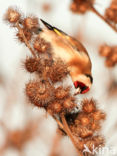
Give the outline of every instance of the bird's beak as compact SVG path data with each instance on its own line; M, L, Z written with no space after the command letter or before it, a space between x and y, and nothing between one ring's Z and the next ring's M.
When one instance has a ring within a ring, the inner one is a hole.
M44 20L40 19L43 24L50 30L53 30L53 26L52 26L46 22Z
M73 95L76 95L81 93L81 88L79 86L76 90L75 94Z

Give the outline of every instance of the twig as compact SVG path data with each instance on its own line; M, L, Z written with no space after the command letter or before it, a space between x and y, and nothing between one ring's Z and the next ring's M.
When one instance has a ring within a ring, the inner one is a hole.
M36 55L32 48L27 40L25 36L22 28L20 26L18 21L16 24L16 26L20 33L21 31L22 35L22 36L26 46L28 47L34 57L36 58Z
M117 32L117 31L116 27L109 22L103 17L105 16L102 16L91 4L91 11L97 15L99 17L110 27L116 32Z
M60 128L64 130L65 132L63 124L54 116L53 117L56 121Z
M61 116L61 118L65 131L70 138L72 142L76 148L77 152L79 155L79 156L83 156L83 154L78 150L78 146L76 141L75 141L74 137L71 132L69 128L65 118L63 113ZM77 137L77 139L78 139L78 138Z

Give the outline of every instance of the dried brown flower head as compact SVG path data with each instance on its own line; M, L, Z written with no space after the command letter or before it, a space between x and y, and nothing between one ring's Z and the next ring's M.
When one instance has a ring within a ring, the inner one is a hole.
M17 10L18 9L15 9L11 7L9 7L5 15L4 19L9 22L13 24L15 23L20 19L21 15Z
M104 57L106 57L105 64L107 67L114 67L117 63L117 47L115 46L102 45L99 50L100 55Z
M53 83L55 83L59 81L61 81L67 76L69 72L68 73L67 65L62 62L64 61L62 61L58 59L59 60L55 60L50 71L49 77Z
M63 99L68 96L69 96L70 88L69 87L65 88L61 87L63 86L58 86L60 87L56 88L55 93L55 97L58 99Z
M73 108L75 108L77 106L75 102L75 98L71 97L69 97L64 100L63 105L64 109L68 111L68 112L72 112L70 111L73 110Z
M96 134L99 134L97 133L100 129L101 127L100 125L101 121L105 119L105 115L101 110L97 109L95 100L89 99L91 100L86 99L81 102L83 106L81 111L70 113L66 117L67 122L74 137L79 138L80 138L81 146L79 146L79 141L78 143L78 147L80 151L83 151L84 149L84 144L86 144L92 152L93 146L98 147L104 144L104 138L101 136Z
M36 50L40 53L46 52L46 53L51 50L51 46L50 43L46 42L44 39L40 38L40 36L39 36L35 39L34 44L35 45L33 45Z
M28 40L26 41L30 41L32 36L32 34L29 30L25 29L22 29L26 39ZM23 36L22 31L19 30L17 34L15 35L18 37L19 41L24 42L24 40Z
M62 104L62 103L58 101L56 101L52 102L51 104L49 104L47 108L48 112L50 112L50 114L57 114L61 113L63 109Z
M31 31L32 30L34 30L38 28L39 27L38 18L34 17L29 17L25 18L23 22L24 28L25 28Z
M36 81L38 82L31 81L33 82L28 82L30 83L26 84L26 94L28 97L30 101L30 102L39 107L43 107L47 105L48 103L52 101L54 97L53 95L54 93L53 94L53 89L51 85L50 87L50 84L46 82L42 82ZM51 89L51 93L50 91Z
M111 4L110 4L109 8L107 8L105 12L105 16L106 20L109 20L107 21L112 22L116 24L117 22L117 1L116 0L112 0Z
M84 99L82 102L82 108L84 112L89 113L94 112L96 109L95 101L93 99L89 100L88 99Z
M73 3L72 1L71 7L70 7L73 12L83 14L87 12L89 9L90 11L91 6L94 4L94 0L73 0Z
M36 71L38 71L39 67L39 63L40 59L38 58L28 57L25 61L25 67L28 72L32 73Z

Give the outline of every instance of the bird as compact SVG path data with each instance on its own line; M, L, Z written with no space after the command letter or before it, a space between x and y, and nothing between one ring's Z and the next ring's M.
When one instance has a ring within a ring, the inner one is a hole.
M47 41L51 43L52 47L53 54L55 58L60 58L63 62L67 64L70 75L75 88L75 93L74 95L87 93L90 89L92 85L93 81L92 72L91 73L92 67L92 65L91 60L88 53L86 49L79 41L67 34L61 30L53 26L46 22L42 19L39 20L43 23L43 24L45 27L41 29L40 34L41 37Z

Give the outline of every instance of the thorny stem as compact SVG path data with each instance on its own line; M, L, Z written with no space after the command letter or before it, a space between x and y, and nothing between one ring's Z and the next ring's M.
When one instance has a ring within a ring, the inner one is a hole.
M79 156L83 156L83 155L78 149L77 144L70 130L65 118L64 113L63 115L62 113L61 118L64 128L65 131L70 138L72 142L76 148L77 152L79 155Z
M34 57L36 58L36 55L32 48L27 40L25 36L22 28L20 26L18 21L16 24L16 26L20 33L21 31L22 35L22 36L26 46L28 47Z
M110 26L108 27L111 27L116 33L117 31L116 27L105 19L104 16L102 16L92 5L91 7L91 11L94 13L99 17L107 24Z

